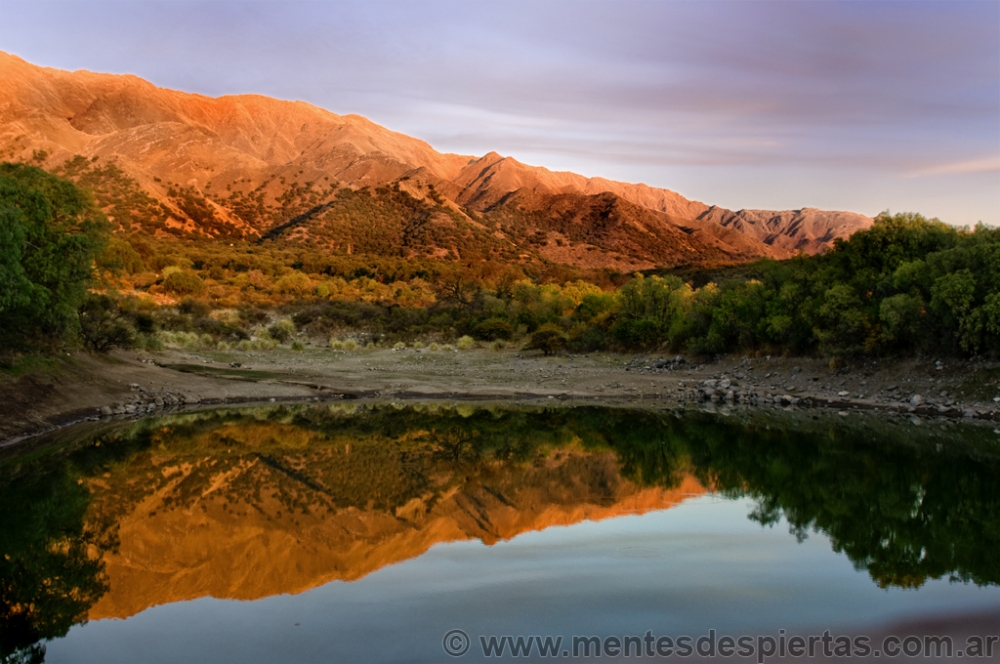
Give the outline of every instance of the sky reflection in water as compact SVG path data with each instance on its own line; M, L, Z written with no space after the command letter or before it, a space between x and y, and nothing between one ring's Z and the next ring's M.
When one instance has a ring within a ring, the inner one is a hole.
M479 634L659 634L821 633L825 629L862 633L904 620L1000 611L997 551L1000 467L990 433L871 422L857 429L807 419L780 421L596 409L316 408L212 412L143 423L56 448L30 462L2 462L0 493L43 533L38 541L4 532L7 559L0 576L32 568L42 588L53 569L31 564L40 549L73 542L90 557L55 557L50 565L90 571L85 561L99 559L100 570L92 582L81 571L90 621L47 643L47 662L338 661L436 661L442 659L441 638L451 628ZM2 623L4 646L55 636L80 619L58 599L81 594L69 589ZM51 504L78 505L56 520L38 507L42 485ZM18 606L16 585L4 597L5 606ZM461 661L475 661L476 647Z

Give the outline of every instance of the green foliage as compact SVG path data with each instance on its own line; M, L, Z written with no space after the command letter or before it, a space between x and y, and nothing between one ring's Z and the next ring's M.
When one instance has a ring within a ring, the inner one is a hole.
M500 340L508 340L513 336L514 330L510 323L500 318L493 317L486 320L475 326L474 331L476 338L489 341Z
M42 641L64 636L73 625L85 621L89 608L108 590L103 575L103 563L87 554L89 547L100 544L85 531L84 520L89 499L88 489L77 482L73 468L63 459L46 458L43 463L33 462L0 468L0 492L5 508L0 511L0 661L40 662L44 660L45 648Z
M163 287L169 292L180 295L196 295L202 292L205 285L203 280L197 274L182 270L178 270L170 273L163 281Z
M642 296L647 286L623 287L619 293L619 319L611 329L618 346L640 348L663 343L705 354L754 351L805 353L815 352L830 356L908 354L924 352L974 354L1000 352L1000 297L1000 230L979 226L968 232L913 214L879 215L871 229L838 241L828 254L781 261L763 261L737 269L740 278L721 279L719 286L709 283L682 299L676 325L667 333L661 320L645 312L656 309L656 296Z
M88 293L79 311L80 335L86 347L95 352L106 352L114 348L130 348L136 344L136 330L115 299L108 295Z
M158 496L158 510L189 512L211 494L231 507L232 519L245 512L276 518L293 535L301 514L350 509L395 518L417 499L434 503L444 496L474 497L483 492L537 502L541 485L557 500L610 505L622 498L623 482L673 489L691 476L727 498L749 497L755 505L749 517L767 526L786 520L791 534L800 541L817 531L880 587L916 588L937 577L985 586L1000 584L1000 463L991 431L970 429L951 432L874 420L861 427L842 422L752 416L738 420L699 413L679 414L608 408L521 408L373 405L346 404L210 411L136 423L67 445L0 460L0 602L0 657L5 661L42 661L45 641L65 635L108 590L100 556L114 547L123 521L144 518L150 496ZM182 483L162 468L185 467ZM220 472L232 479L220 486Z
M529 342L525 348L529 350L542 350L545 356L551 355L565 348L568 340L566 335L559 326L549 323L543 325L531 335Z
M96 258L103 287L166 299L198 296L210 309L251 309L291 316L302 331L323 339L351 329L368 340L409 341L429 335L443 341L466 335L483 340L520 340L547 325L560 330L571 350L667 349L710 356L731 351L829 355L998 354L1000 344L1000 231L991 228L957 229L916 214L881 214L870 229L840 241L824 255L709 269L632 277L606 271L585 271L545 262L515 246L540 229L543 239L553 232L574 242L598 239L575 236L571 219L527 217L515 204L505 204L473 223L430 195L422 199L398 186L354 191L337 185L293 182L270 204L263 186L251 192L232 190L225 200L170 183L168 193L184 215L205 225L201 235L178 231L169 210L144 198L138 185L116 166L77 157L60 167L60 172L92 187L100 205L111 213L120 230L101 252L100 213L82 197L67 217L67 183L28 166L9 166L0 218L0 313L15 324L0 329L0 346L9 349L72 339L90 268ZM216 322L205 312L178 318L167 312L155 316L166 331L215 336L215 343L248 342L253 325ZM240 210L245 222L265 231L263 240L251 243L215 216L216 204ZM30 196L57 197L61 202L45 204ZM93 325L86 343L95 348ZM594 214L601 213L603 202L595 200Z
M77 310L82 302L92 275L92 267L106 240L106 221L87 196L71 183L31 165L0 163L0 314L4 323L0 328L0 349L27 349L49 346L71 338L77 327Z
M268 332L272 338L280 343L285 343L290 340L296 330L294 322L286 318L278 321L268 328Z

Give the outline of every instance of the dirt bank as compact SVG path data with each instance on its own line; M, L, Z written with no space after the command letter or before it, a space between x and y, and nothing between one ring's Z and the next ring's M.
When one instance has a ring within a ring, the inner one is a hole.
M944 360L871 361L832 370L825 361L802 358L727 358L714 363L676 362L655 355L629 356L599 353L589 355L545 357L538 354L513 351L360 350L351 352L309 348L299 353L281 349L266 352L170 351L155 353L117 352L105 357L80 353L46 362L19 376L0 375L0 441L6 444L86 418L129 417L204 404L353 398L384 399L439 398L525 401L551 399L665 407L678 404L696 404L708 408L831 408L846 415L859 409L884 411L912 417L952 417L1000 421L1000 362Z

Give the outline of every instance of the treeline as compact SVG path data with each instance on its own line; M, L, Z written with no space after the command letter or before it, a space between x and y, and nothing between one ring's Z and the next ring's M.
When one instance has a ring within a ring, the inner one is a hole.
M840 241L826 254L783 261L763 261L734 269L735 275L695 288L675 277L637 278L618 291L608 319L598 313L589 321L608 332L612 342L628 347L666 346L705 354L738 351L762 351L835 356L931 353L956 354L997 353L1000 349L1000 230L980 225L968 232L916 214L881 214L870 229Z
M725 353L812 354L833 357L929 354L994 355L1000 350L1000 230L979 225L970 232L913 214L881 214L870 229L838 242L824 255L754 263L713 270L624 275L609 271L588 271L550 263L501 261L486 257L464 261L364 254L334 255L320 249L272 241L260 243L152 236L120 228L115 235L92 199L69 182L30 165L4 164L0 169L0 354L82 344L96 351L139 345L151 349L173 344L229 347L245 342L263 348L283 344L326 344L330 337L354 339L360 345L419 341L449 343L465 335L494 345L577 352L603 350L685 352L708 356Z

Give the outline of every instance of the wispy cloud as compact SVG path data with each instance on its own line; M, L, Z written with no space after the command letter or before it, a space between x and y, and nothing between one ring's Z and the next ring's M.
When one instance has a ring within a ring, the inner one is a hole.
M923 168L908 174L911 177L926 177L940 175L948 175L978 173L1000 173L1000 154L981 158L956 162L949 162Z
M609 2L223 2L52 2L0 0L0 46L40 65L135 73L158 84L212 95L252 92L308 101L338 113L357 113L450 151L475 155L491 149L550 165L675 188L682 182L705 200L753 198L755 207L778 207L829 199L841 209L861 209L880 195L887 199L875 208L914 209L933 203L939 216L965 221L968 215L1000 222L997 182L984 180L1000 159L1000 7L998 2ZM953 193L955 178L969 178L963 201L947 202L944 195L926 198L934 183ZM894 191L900 180L920 181L921 187ZM763 187L759 176L766 172L773 184Z

